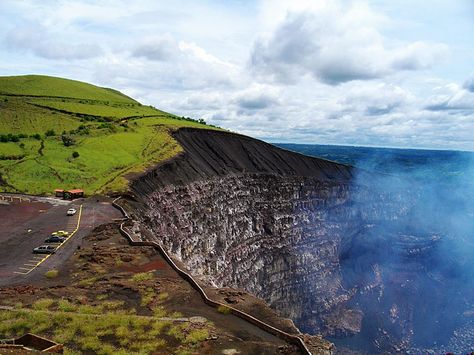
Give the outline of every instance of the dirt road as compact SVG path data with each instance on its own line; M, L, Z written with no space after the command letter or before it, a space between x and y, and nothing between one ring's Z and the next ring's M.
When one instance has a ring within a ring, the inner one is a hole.
M69 258L81 243L81 239L92 231L97 226L121 217L120 213L112 207L110 199L80 199L73 202L50 198L42 198L30 197L24 200L3 198L0 207L0 285L6 285L24 282L44 273L48 270L56 268ZM44 244L45 239L54 232L59 230L66 231L70 234L74 233L66 242L59 246L55 254L49 255L43 255L33 254L32 249ZM82 205L82 211L67 217L66 212L69 208L73 207L80 211Z

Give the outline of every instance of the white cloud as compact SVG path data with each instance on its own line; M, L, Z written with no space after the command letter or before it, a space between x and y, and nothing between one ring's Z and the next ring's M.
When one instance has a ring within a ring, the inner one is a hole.
M38 56L48 59L61 60L78 60L99 57L102 53L102 48L96 44L84 42L76 42L64 39L60 36L56 35L49 31L44 27L38 24L32 24L28 26L17 27L7 33L4 39L8 47L14 50L25 51L30 51Z
M464 84L463 88L455 83L452 83L436 89L437 93L434 95L428 98L426 108L431 111L455 111L473 116L474 116L474 92L469 91L469 85Z
M170 35L166 35L153 38L146 40L135 48L131 54L135 57L141 57L145 58L149 60L160 61L166 61L171 59L176 56L177 52L179 51L179 47L175 40Z
M214 0L163 2L149 0L115 1L62 0L45 2L2 0L0 4L0 71L5 74L41 73L69 77L119 89L143 102L180 115L202 118L238 132L273 141L343 144L474 148L474 140L470 132L474 131L474 76L462 81L472 69L473 45L466 39L461 46L457 41L470 36L464 27L463 36L451 36L459 19L449 27L450 36L435 36L431 21L445 21L415 10L417 22L410 18L410 26L387 9L400 7L399 3L386 0L371 3L348 0L261 0L257 2L218 2ZM451 65L437 65L445 58ZM447 45L441 43L449 38L449 57Z
M323 82L333 85L354 80L365 80L383 77L401 70L416 70L429 68L449 50L445 44L418 41L411 43L393 43L382 36L378 28L384 19L367 6L357 3L349 7L342 6L338 1L319 1L317 6L306 5L298 9L290 8L284 19L271 34L257 40L254 45L249 63L252 70L263 77L286 83L295 83L303 75L312 75Z

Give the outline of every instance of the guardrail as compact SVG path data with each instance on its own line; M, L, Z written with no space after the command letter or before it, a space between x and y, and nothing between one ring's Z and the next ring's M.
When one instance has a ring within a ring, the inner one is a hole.
M28 197L25 197L25 196L21 194L9 193L0 193L0 200L8 201L9 202L13 202L16 200L18 200L20 202L25 202L23 201L29 202L32 200Z
M161 255L176 272L184 279L189 282L192 287L198 292L203 300L206 304L215 308L222 307L228 308L232 314L244 320L277 337L297 346L303 354L308 355L313 355L303 340L297 336L283 331L269 324L262 321L247 313L228 305L216 301L209 298L204 290L190 274L180 268L171 258L161 245L155 242L149 241L135 241L129 233L124 228L125 223L131 218L122 206L116 202L122 197L117 197L112 203L113 206L122 212L124 219L120 225L120 232L129 242L133 246L151 246L158 250Z

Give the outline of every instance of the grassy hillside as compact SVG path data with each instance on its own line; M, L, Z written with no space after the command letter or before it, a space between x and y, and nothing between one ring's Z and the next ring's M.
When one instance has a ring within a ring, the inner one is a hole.
M107 89L76 81L45 76L29 75L30 76L0 77L0 191L21 192L36 194L51 194L55 188L83 188L87 194L125 191L128 185L126 175L143 171L152 165L177 155L182 149L169 133L173 130L183 127L212 128L190 119L184 119L144 105L112 89Z
M61 78L37 75L26 75L22 76L0 77L0 94L21 95L26 96L61 97L115 102L132 103L137 103L135 100L113 89L99 87L78 81Z

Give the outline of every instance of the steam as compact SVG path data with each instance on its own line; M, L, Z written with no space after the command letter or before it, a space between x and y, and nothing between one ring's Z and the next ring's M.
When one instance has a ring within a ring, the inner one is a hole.
M357 161L355 165L360 168L353 182L353 208L358 211L360 231L342 248L340 256L344 287L348 289L376 282L375 270L381 271L382 280L372 293L358 293L352 302L352 306L361 309L365 315L361 334L346 342L368 351L387 351L411 349L412 354L432 349L437 352L470 352L474 343L474 333L469 331L474 322L474 154L462 152L427 152L413 151L415 162L409 158L385 152L381 156L377 151L374 155Z

